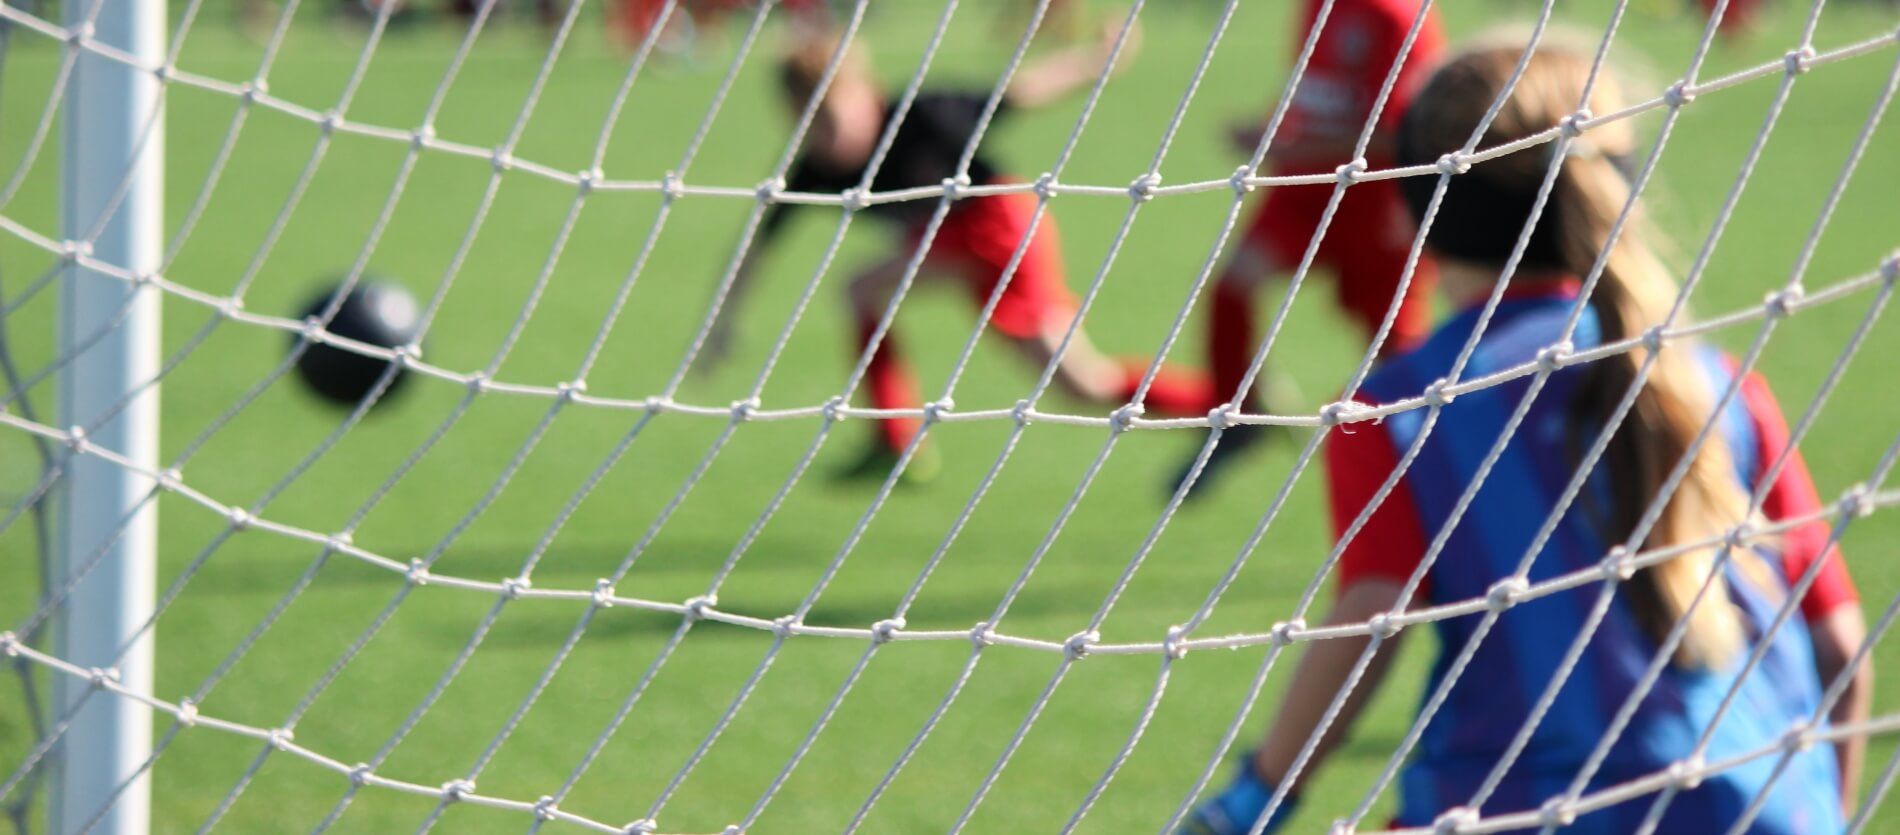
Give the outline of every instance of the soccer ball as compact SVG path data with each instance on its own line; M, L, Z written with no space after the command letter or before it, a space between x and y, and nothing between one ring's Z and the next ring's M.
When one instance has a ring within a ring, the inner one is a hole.
M393 349L411 344L418 336L421 308L416 298L400 285L364 277L346 294L325 327L328 333L378 347ZM302 380L320 397L335 404L353 407L369 395L387 370L390 362L327 344L312 344L297 358L296 367ZM321 317L344 288L340 282L315 297L303 310L303 318ZM377 403L385 402L401 388L406 373L398 369ZM293 351L303 338L300 334L292 342Z

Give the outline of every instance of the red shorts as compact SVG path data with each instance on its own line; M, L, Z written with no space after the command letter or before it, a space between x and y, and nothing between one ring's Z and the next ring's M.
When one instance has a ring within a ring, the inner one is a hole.
M1371 335L1379 328L1397 291L1417 228L1394 181L1382 180L1355 185L1346 189L1317 252L1315 264L1333 274L1338 304ZM1265 250L1275 269L1288 271L1299 265L1335 188L1334 184L1279 186L1270 190L1246 232L1246 241ZM1423 340L1431 328L1430 295L1437 276L1431 260L1421 257L1386 346L1391 350L1404 350Z
M979 308L990 299L1015 252L1029 231L1039 199L1030 191L960 200L941 222L924 265L954 274L968 289ZM1065 283L1062 256L1053 216L1044 212L1013 275L990 316L989 324L1001 333L1018 339L1036 337L1054 321L1066 326L1079 305ZM911 230L911 243L921 240L922 225Z

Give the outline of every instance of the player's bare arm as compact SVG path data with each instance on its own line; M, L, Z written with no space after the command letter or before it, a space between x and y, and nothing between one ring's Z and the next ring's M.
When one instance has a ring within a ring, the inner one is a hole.
M1867 630L1864 617L1857 605L1839 605L1809 624L1818 677L1824 686L1830 685L1841 673L1865 639ZM1829 715L1830 722L1836 726L1864 721L1870 716L1874 681L1873 659L1869 657L1863 660L1850 679ZM1851 815L1858 797L1858 785L1866 750L1866 737L1850 736L1835 742L1835 753L1841 778L1841 798L1844 809Z
M1366 636L1312 641L1297 667L1282 704L1269 729L1265 740L1255 755L1255 768L1269 783L1277 786L1287 779L1300 752L1341 689L1370 639ZM1400 632L1388 639L1371 661L1363 677L1342 704L1302 772L1314 772L1355 722L1371 694L1377 692L1395 654ZM1377 615L1393 611L1399 605L1402 585L1383 579L1359 581L1343 589L1324 625L1330 626L1365 622Z
M1112 75L1119 74L1131 63L1140 46L1141 32L1139 24L1131 24L1124 44L1118 55L1114 46L1121 35L1123 18L1117 16L1104 23L1093 42L1064 49L1033 62L1019 70L1005 92L1006 101L1012 106L1022 108L1040 107L1068 97L1096 81L1105 71Z

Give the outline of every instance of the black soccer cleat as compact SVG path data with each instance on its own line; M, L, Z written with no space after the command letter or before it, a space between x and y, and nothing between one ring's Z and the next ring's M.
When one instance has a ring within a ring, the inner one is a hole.
M1250 448L1266 443L1278 442L1291 436L1289 427L1278 425L1237 424L1229 427L1223 434L1219 443L1210 454L1199 476L1183 498L1184 503L1205 494L1211 484ZM1270 366L1262 370L1257 397L1267 404L1285 405L1305 402L1304 396L1292 379ZM1167 485L1171 498L1188 479L1200 454L1201 446L1196 446Z
M880 439L872 442L858 458L835 473L835 480L849 482L881 482L888 477L901 458L901 453L888 447ZM935 480L943 469L941 455L933 444L925 443L915 450L899 478L899 485L912 487L921 486Z
M1185 503L1205 494L1211 484L1220 477L1220 473L1229 468L1251 448L1284 433L1286 428L1279 426L1242 424L1229 427L1222 434L1219 442L1209 454L1198 476L1183 497ZM1195 465L1200 456L1200 447L1196 446L1177 473L1168 483L1170 496L1177 492L1193 473Z

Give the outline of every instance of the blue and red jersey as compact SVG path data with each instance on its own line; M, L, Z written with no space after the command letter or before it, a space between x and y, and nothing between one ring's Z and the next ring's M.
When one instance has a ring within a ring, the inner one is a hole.
M1427 825L1445 809L1467 804L1524 723L1596 604L1600 584L1592 583L1508 608L1484 640L1428 726L1400 780L1400 825ZM1427 573L1415 602L1433 604L1483 598L1495 582L1513 574L1575 472L1577 455L1595 433L1578 443L1572 401L1590 369L1577 365L1551 374ZM1828 525L1817 521L1792 530L1762 555L1782 583L1765 590L1729 566L1729 595L1752 642L1760 641L1792 583L1817 560L1823 563L1800 612L1772 636L1762 663L1740 684L1739 697L1717 724L1706 757L1713 762L1776 743L1789 727L1814 717L1821 695L1806 622L1856 600L1854 587L1837 552L1828 548ZM1414 572L1531 384L1528 376L1458 397L1444 409L1400 483L1345 549L1339 566L1341 588L1372 578L1404 583ZM1524 750L1480 811L1486 814L1531 810L1566 790L1651 662L1657 643L1640 623L1625 594L1618 594ZM1690 754L1744 663L1739 657L1723 670L1668 667L1645 695L1586 790L1600 789L1661 771ZM1342 534L1424 430L1425 409L1337 429L1328 439L1326 458L1335 531ZM1556 341L1577 303L1575 282L1546 282L1506 296L1461 375L1468 380L1532 361L1540 349ZM1818 745L1796 756L1771 790L1752 833L1819 833L1840 831L1839 780L1830 745ZM1720 419L1720 433L1734 455L1738 484L1752 492L1789 443L1786 423L1761 377L1750 373ZM1417 350L1390 360L1369 377L1358 398L1376 404L1416 396L1445 375L1477 324L1478 310L1468 310L1449 321ZM1733 822L1769 779L1771 756L1722 773L1674 799L1658 831L1701 831L1712 821ZM1531 583L1598 566L1611 545L1580 500L1572 503L1528 570ZM1763 503L1764 516L1776 519L1812 512L1820 503L1799 453L1791 452ZM1440 652L1425 692L1434 692L1482 618L1472 615L1435 622ZM1632 832L1650 804L1635 801L1581 816L1569 832ZM1734 379L1734 364L1711 348L1699 350L1713 391L1724 391ZM1586 306L1570 339L1579 351L1599 344L1598 319ZM1602 500L1608 472L1600 465L1584 489Z

